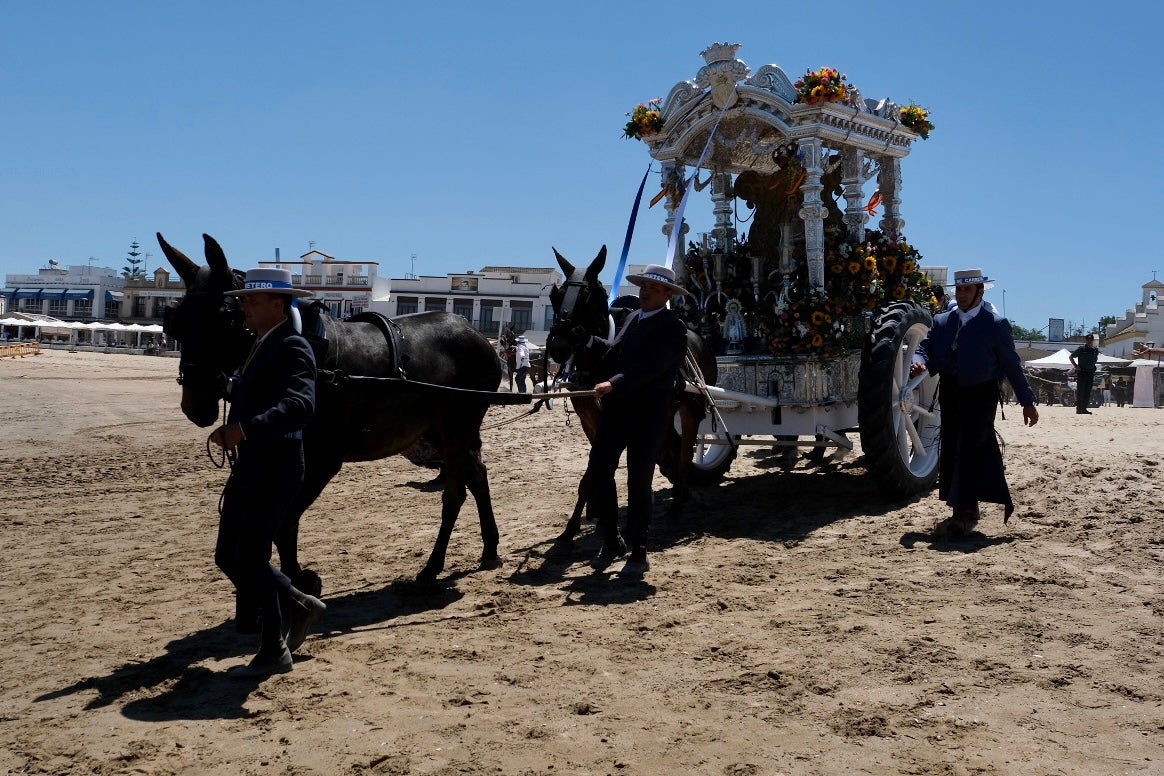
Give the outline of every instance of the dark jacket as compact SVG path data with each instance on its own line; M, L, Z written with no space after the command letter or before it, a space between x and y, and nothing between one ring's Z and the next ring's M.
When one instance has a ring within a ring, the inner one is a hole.
M661 402L668 406L674 389L677 374L682 365L687 346L686 325L669 309L664 308L646 318L631 321L618 347L615 373L610 380L614 388L603 400L604 402L646 404Z
M315 408L316 365L312 351L306 340L296 333L289 322L284 322L269 332L262 344L250 357L232 391L228 422L240 423L245 436L243 450L284 438L297 438L311 419Z
M928 370L934 374L955 373L959 382L966 387L991 381L1000 382L1003 375L1009 380L1021 405L1030 407L1036 401L1015 348L1011 327L1007 319L988 310L984 307L972 318L960 326L958 311L954 310L936 315L931 330L916 351L924 360Z

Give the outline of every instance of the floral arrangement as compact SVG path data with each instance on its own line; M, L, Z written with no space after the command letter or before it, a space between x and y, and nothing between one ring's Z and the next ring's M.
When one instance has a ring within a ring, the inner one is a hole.
M624 128L624 137L628 139L641 139L652 136L661 130L664 122L661 113L661 99L657 98L637 105L632 113L627 114L630 118Z
M848 77L833 68L823 67L817 71L807 71L805 75L794 83L797 94L797 102L812 104L827 102L846 102L850 100L849 88L846 82Z
M753 346L779 356L793 354L836 357L861 346L865 330L865 316L880 307L896 301L913 300L933 312L938 312L928 276L920 269L922 255L902 237L894 238L876 230L867 230L864 242L854 242L843 227L825 233L825 289L811 288L803 267L793 277L787 298L781 301L782 278L776 277L762 282L757 294L750 281L750 261L747 241L741 241L726 263L722 290L727 297L740 299L746 307L743 312L748 331L754 334ZM699 247L692 242L686 261L696 291L708 300L707 308L695 317L705 335L713 333L722 321L717 320L710 269Z
M929 112L921 106L916 104L910 104L900 109L900 123L919 134L922 139L927 139L930 132L934 129L934 125L929 118Z

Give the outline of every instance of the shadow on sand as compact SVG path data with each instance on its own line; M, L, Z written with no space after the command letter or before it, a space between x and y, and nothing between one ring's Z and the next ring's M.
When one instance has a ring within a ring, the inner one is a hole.
M127 662L104 676L89 677L34 699L41 702L86 692L95 692L97 696L83 705L86 710L102 708L129 698L122 711L127 718L147 721L244 718L251 713L244 707L248 697L264 679L242 677L236 670L216 671L199 664L207 660L226 660L250 656L257 648L257 637L237 635L231 621L168 642L163 653L149 660ZM464 597L454 584L471 571L447 576L436 584L424 585L410 581L395 581L378 590L342 591L326 598L328 610L323 623L326 630L312 638L328 637L371 628L404 627L420 623L401 619L427 612L438 612ZM146 691L152 694L146 698L131 698ZM311 658L297 655L297 663Z

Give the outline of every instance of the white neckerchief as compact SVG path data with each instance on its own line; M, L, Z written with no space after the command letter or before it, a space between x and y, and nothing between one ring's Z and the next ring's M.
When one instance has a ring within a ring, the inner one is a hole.
M982 308L984 302L980 301L979 304L969 310L971 311L963 312L959 306L959 308L955 308L962 325L964 325L977 315Z

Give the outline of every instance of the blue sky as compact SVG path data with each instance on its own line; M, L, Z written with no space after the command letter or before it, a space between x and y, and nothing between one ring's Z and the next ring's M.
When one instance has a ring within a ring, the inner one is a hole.
M1164 208L1164 154L1160 143L1164 13L1157 3L1135 0L1114 5L1052 2L759 4L693 3L535 3L425 2L398 13L396 4L363 0L348 2L6 2L0 37L0 192L0 274L32 272L49 261L122 267L133 239L150 252L150 270L162 260L154 232L197 257L203 231L218 237L235 266L306 253L310 244L340 259L378 261L383 275L458 273L491 264L553 266L552 245L578 263L588 262L604 242L617 257L637 184L649 161L644 144L620 137L628 110L695 75L710 42L735 41L751 70L777 63L793 80L809 68L838 66L866 96L929 107L937 128L903 162L905 234L931 265L981 268L1001 281L989 295L1019 325L1042 329L1050 316L1090 325L1103 315L1123 315L1155 272L1164 281L1164 259L1154 241ZM641 214L629 260L656 263L665 257L662 205ZM696 197L686 211L693 235L711 228L710 204Z

